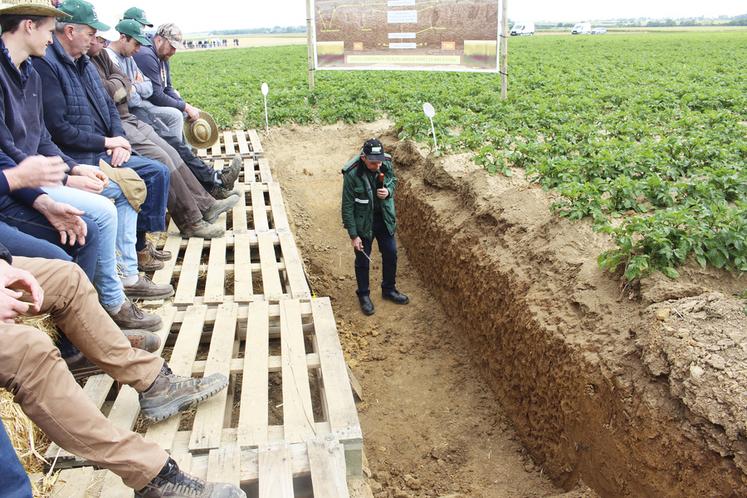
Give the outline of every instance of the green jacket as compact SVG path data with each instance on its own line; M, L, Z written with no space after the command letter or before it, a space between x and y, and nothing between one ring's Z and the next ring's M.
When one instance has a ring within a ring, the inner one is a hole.
M343 224L352 240L357 237L367 239L373 239L374 200L375 192L366 176L367 169L364 163L357 156L346 163L342 170L344 177L341 210ZM385 174L384 185L389 191L388 197L380 201L384 222L390 234L394 235L396 228L396 217L394 201L394 193L397 182L393 167L393 163L390 155L386 154L386 158L379 169Z

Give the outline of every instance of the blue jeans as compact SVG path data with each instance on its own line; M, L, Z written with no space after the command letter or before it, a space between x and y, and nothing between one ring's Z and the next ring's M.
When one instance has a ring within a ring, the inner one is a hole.
M56 187L44 189L54 200L69 204L85 212L98 226L101 237L95 278L93 282L98 292L101 304L108 309L116 308L123 303L125 299L120 278L117 273L117 259L115 255L120 254L120 262L125 276L137 274L137 258L134 245L135 245L137 214L129 204L116 183L110 182L104 192L100 195L68 187ZM111 203L108 199L114 199L116 206ZM124 265L129 263L129 268Z
M390 234L382 218L381 214L375 214L372 227L373 237L377 240L379 251L382 256L382 282L381 287L383 293L395 290L396 286L397 250L395 237ZM355 273L358 288L356 292L359 296L366 296L370 294L369 283L369 270L370 264L368 259L359 251L355 251ZM365 254L369 256L371 255L373 239L362 238Z
M32 498L32 493L30 483L25 470L22 466L10 441L2 422L0 420L0 489L4 498Z

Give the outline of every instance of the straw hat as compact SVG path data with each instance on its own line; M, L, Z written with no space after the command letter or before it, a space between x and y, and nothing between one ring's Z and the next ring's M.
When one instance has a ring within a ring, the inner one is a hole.
M194 121L185 120L184 133L187 140L192 146L198 149L204 149L212 146L218 140L219 134L217 125L212 117L204 111L200 111L200 117Z
M59 18L67 18L71 16L53 6L51 0L3 0L0 4L0 15L26 15L43 16Z

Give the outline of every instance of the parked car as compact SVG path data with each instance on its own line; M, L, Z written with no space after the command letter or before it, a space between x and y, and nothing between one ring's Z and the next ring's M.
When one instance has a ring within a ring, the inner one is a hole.
M593 28L591 32L592 35L598 35L605 34L607 33L607 29L603 27L595 27L597 28Z
M591 34L592 30L591 23L587 22L583 22L575 24L570 33L574 35L583 34Z
M535 32L535 24L532 22L525 23L515 23L510 32L510 36L532 36Z

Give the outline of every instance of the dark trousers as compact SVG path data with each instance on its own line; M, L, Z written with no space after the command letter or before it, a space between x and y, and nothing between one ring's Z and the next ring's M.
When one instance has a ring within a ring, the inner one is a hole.
M375 214L373 221L373 237L377 240L379 251L382 256L382 294L396 289L397 249L395 237L390 234L383 220L381 214ZM358 288L356 292L359 296L370 295L369 282L369 270L370 264L368 259L360 252L356 250L355 259L355 271L357 284ZM372 247L373 239L362 238L365 254L370 257Z
M26 472L19 461L2 422L0 420L0 492L4 498L32 498L32 493L30 483Z

